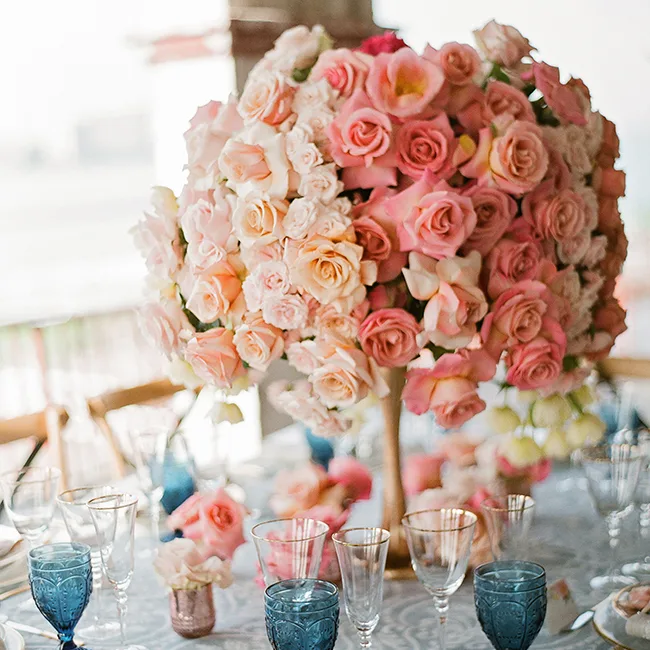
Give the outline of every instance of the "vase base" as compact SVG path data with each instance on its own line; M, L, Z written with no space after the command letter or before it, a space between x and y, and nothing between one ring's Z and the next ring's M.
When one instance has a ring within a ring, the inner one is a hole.
M416 579L416 575L409 563L409 565L407 566L391 568L386 568L384 574L385 580L412 580Z

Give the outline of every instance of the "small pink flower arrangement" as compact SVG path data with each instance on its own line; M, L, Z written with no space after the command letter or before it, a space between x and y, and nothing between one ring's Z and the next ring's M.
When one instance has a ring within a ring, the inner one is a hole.
M203 494L197 493L188 499L167 518L167 527L173 531L181 531L184 538L196 542L197 550L201 557L205 559L215 556L223 560L230 560L239 546L245 543L243 532L243 523L247 512L245 507L231 498L224 489L220 489L213 493Z
M186 133L188 179L178 197L169 188L154 188L152 210L134 231L160 299L143 311L146 330L169 358L176 375L232 392L257 381L275 359L286 358L306 379L276 387L274 404L322 436L339 435L351 427L350 409L371 395L382 398L389 392L384 369L408 368L403 401L413 413L433 412L441 427L456 429L487 407L477 391L503 363L507 386L550 394L574 390L592 362L606 356L625 327L625 313L613 293L628 249L617 201L625 192L625 173L615 168L620 146L615 126L592 107L589 89L579 78L562 82L559 69L536 58L534 47L517 29L492 21L475 33L477 47L454 42L416 52L392 32L370 38L357 49L335 48L321 27L296 27L285 32L251 72L239 100L213 101L198 109Z

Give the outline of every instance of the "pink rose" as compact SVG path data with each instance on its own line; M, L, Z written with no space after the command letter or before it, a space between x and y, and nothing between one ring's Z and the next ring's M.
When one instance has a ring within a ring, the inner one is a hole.
M245 310L245 302L238 270L239 263L235 258L231 257L212 266L197 276L186 304L187 308L193 313L204 323L211 323L220 318L228 316L236 320L240 319Z
M508 238L500 240L488 255L485 266L488 272L488 293L491 298L495 299L502 293L520 281L536 279L540 265L542 254L541 248L538 243L529 238L519 242Z
M360 324L368 310L368 304L365 300L349 314L342 313L338 310L336 305L331 304L320 306L315 313L313 321L318 339L323 341L334 342L349 343L357 340L359 328Z
M403 48L393 53L382 53L376 57L366 83L366 89L373 104L380 111L400 119L422 114L444 85L444 74L439 67L419 56L409 48Z
M332 459L329 465L328 472L328 477L333 483L344 487L348 498L353 501L366 500L370 499L373 483L372 474L366 466L354 458L339 456Z
M312 519L325 523L329 528L326 539L331 540L332 535L339 531L348 521L350 514L350 510L334 504L318 504L307 510L296 513L299 517ZM326 555L324 552L323 560L326 560ZM321 566L321 571L325 567Z
M570 86L561 83L559 69L544 63L534 62L532 68L536 87L542 94L546 102L560 120L583 126L587 126L587 120L578 95Z
M566 335L560 326L554 321L546 319L539 336L528 342L515 345L507 351L506 362L508 369L506 381L521 390L534 390L542 388L555 381L561 373L563 360L566 348Z
M481 62L479 55L471 46L454 42L449 42L442 46L442 48L436 52L433 62L440 66L448 82L458 86L463 86L472 83L473 79L480 70Z
M507 230L517 212L518 206L514 199L509 195L495 188L475 184L464 190L463 194L471 199L477 219L475 228L464 243L462 248L465 253L474 250L478 251L481 255L486 256Z
M150 303L144 306L139 312L139 321L146 336L170 359L173 353L177 353L181 345L180 333L183 331L194 332L181 306L176 302L166 300L160 303Z
M413 316L405 310L392 308L393 309L384 309L374 312L365 319L358 331L358 338L365 353L373 358L381 367L404 367L418 354L420 347L416 341L417 334L421 331L421 327Z
M173 279L182 264L182 252L178 229L175 219L144 213L144 219L138 222L131 232L136 247L144 257L147 268L155 277L165 280Z
M296 341L287 346L286 353L288 362L299 372L308 375L312 373L319 367L321 363L319 359L319 346L317 342L313 340L307 340L303 341Z
M404 488L406 496L414 496L428 489L439 488L442 486L441 475L442 466L445 461L444 457L437 455L418 454L409 456L406 458L402 472Z
M486 58L492 62L510 68L515 66L534 49L516 28L508 25L502 25L491 19L482 29L473 32L479 48Z
M397 165L401 172L416 180L420 179L427 169L436 174L439 179L447 179L454 173L454 168L449 162L454 149L454 135L446 113L441 113L431 120L409 120L400 127L397 133L396 147Z
M436 177L428 170L419 181L386 202L386 210L398 225L398 234L402 251L416 251L437 259L454 256L460 247L472 232L476 224L476 215L470 198L461 195L454 191L445 182L434 185Z
M337 164L342 167L361 166L369 167L374 164L381 166L394 167L392 156L387 155L391 147L392 125L388 116L372 107L367 95L361 90L356 90L350 98L345 103L337 116L327 129L327 134L331 141L331 154Z
M552 146L548 146L549 159L549 163L545 179L551 182L555 189L559 191L570 187L572 183L571 173L561 153Z
M489 125L499 116L504 115L509 115L515 120L527 121L536 123L536 118L531 104L527 96L520 90L502 81L490 80L486 88L483 113L485 122Z
M469 178L477 178L480 184L492 184L509 193L520 196L534 189L543 179L547 171L549 156L543 138L541 129L535 124L517 119L495 137L490 128L481 129L478 149L472 160L461 168L463 175Z
M244 282L242 286L247 306L250 311L256 311L263 305L267 298L278 295L283 295L289 293L291 286L289 278L289 270L287 266L282 260L272 260L261 262L255 266Z
M265 300L262 306L262 311L265 321L283 330L291 330L298 329L305 326L308 316L308 307L303 297L297 294L291 295L277 295L269 295Z
M242 325L237 328L233 341L242 360L255 370L266 371L273 360L281 357L284 351L284 341L281 330L267 323L261 316L260 312L247 315Z
M364 259L370 259L379 262L387 260L391 256L392 250L392 244L390 238L382 226L370 217L365 216L357 219L352 223L357 237L357 243L363 247L364 251L363 255Z
M296 88L285 75L278 72L270 72L266 71L248 78L238 105L238 111L246 123L257 121L261 121L273 126L280 124L291 114L292 101Z
M196 493L191 496L185 501L169 515L166 521L167 528L172 531L181 531L195 524L199 521L199 514L202 495Z
M392 53L398 51L399 49L409 47L402 39L398 38L395 32L387 31L382 34L369 37L363 41L358 50L370 55L375 56L381 53Z
M322 467L313 463L309 463L294 470L281 469L275 478L273 495L270 500L269 504L276 517L294 517L297 513L308 510L317 505L321 494L328 484L328 476Z
M545 317L554 313L553 302L554 298L546 285L540 282L526 280L517 283L500 295L494 304L491 311L485 318L481 331L481 336L485 346L495 358L499 358L503 349L521 343L526 343L534 339L540 333Z
M533 192L524 197L522 208L523 216L534 228L536 232L544 239L552 239L561 242L573 239L579 235L585 228L587 224L587 207L581 195L569 189L556 191L551 182L547 181L541 185Z
M373 61L369 55L356 51L352 51L346 48L341 48L324 51L319 57L310 74L309 81L317 81L324 78L338 92L341 97L350 97L355 90L363 88Z
M232 331L222 327L217 327L206 332L198 333L188 343L185 350L185 359L191 366L196 375L202 380L222 388L231 388L233 380L245 375L245 370L233 341L234 335Z
M476 452L481 442L461 432L454 432L444 436L437 442L437 450L444 458L457 467L464 468L472 466L477 464Z
M265 153L263 147L257 144L247 144L231 138L224 146L219 158L219 166L222 172L227 178L235 183L244 183L250 180L262 181L272 174L265 157Z
M496 370L496 362L482 350L465 350L454 354L445 354L430 368L416 367L409 370L402 398L410 411L419 415L429 410L433 411L439 425L445 428L457 428L486 408L485 402L477 394L478 383L491 379Z
M199 518L198 524L183 528L184 536L199 542L209 550L211 555L215 555L224 560L232 559L235 550L245 542L243 534L243 522L246 511L245 507L232 499L225 490L219 489L213 494L200 495L198 512Z

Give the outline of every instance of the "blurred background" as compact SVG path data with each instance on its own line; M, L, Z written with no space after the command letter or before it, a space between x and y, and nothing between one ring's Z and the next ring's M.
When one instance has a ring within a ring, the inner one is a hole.
M147 205L150 186L161 184L180 191L183 181L184 142L182 135L197 106L213 99L222 100L242 85L247 72L282 30L294 24L322 23L341 46L389 28L394 29L415 49L452 40L473 43L471 32L491 19L515 25L537 48L542 59L587 82L595 108L616 123L621 141L621 166L627 173L627 195L620 205L631 246L618 292L628 312L628 330L619 340L615 353L650 357L650 337L644 336L650 313L650 148L650 42L647 38L650 4L647 0L619 0L614 9L610 0L548 0L534 3L503 0L465 0L460 8L426 0L219 0L112 0L67 0L64 6L44 0L25 0L14 4L0 46L5 91L0 106L0 226L0 419L42 410L47 404L63 404L73 418L65 434L69 441L88 442L87 398L111 389L139 384L162 376L159 355L141 339L133 310L142 300L145 267L128 234ZM250 451L257 450L258 427L241 443ZM263 432L276 428L275 419L262 407ZM0 451L0 468L10 460L6 452Z

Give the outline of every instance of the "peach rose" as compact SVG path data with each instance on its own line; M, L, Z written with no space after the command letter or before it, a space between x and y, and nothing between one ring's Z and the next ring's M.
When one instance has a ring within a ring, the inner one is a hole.
M507 370L506 381L521 390L534 390L542 388L557 380L562 370L563 360L566 348L566 335L560 326L554 321L546 319L541 334L528 342L517 344L507 351L506 360Z
M320 356L319 345L315 340L305 340L291 343L286 349L287 360L297 371L308 375L314 372L321 364L319 357Z
M170 359L173 353L177 352L181 346L181 340L180 335L182 331L194 332L181 307L176 301L165 300L161 302L146 304L139 312L139 321L146 336Z
M437 259L454 256L460 247L472 232L476 224L476 215L470 198L460 195L444 182L435 184L435 176L428 170L417 183L386 201L386 210L396 223L402 251L416 251Z
M373 108L368 96L359 88L345 103L337 116L328 128L327 134L331 141L331 154L335 162L342 167L364 166L369 167L374 164L380 166L394 166L393 156L387 155L391 147L392 129L392 124L389 116Z
M436 52L433 60L427 56L433 62L440 66L448 82L457 86L463 86L472 83L473 78L476 76L480 69L481 61L479 56L475 49L468 45L455 42L449 42L442 46L442 48Z
M241 318L245 309L245 302L238 273L238 262L232 257L210 267L195 278L191 293L187 299L186 307L204 323L210 323L227 316L236 319Z
M491 311L486 317L482 325L481 334L485 346L495 358L499 358L501 353L506 347L510 347L518 343L527 343L533 339L539 334L545 317L554 313L553 304L554 298L546 285L536 281L526 280L517 283L500 295L494 304Z
M488 83L485 94L483 113L484 120L487 125L493 122L498 116L505 115L509 115L515 120L527 121L536 123L536 118L531 104L527 96L520 90L506 83L492 79Z
M335 305L331 304L322 306L315 312L314 319L314 325L318 339L336 342L349 343L357 339L360 325L362 320L368 309L367 301L364 301L360 306L348 314L340 312Z
M261 181L269 177L271 172L266 160L263 147L257 144L247 144L231 138L227 142L222 151L219 158L219 165L222 172L228 179L235 183L244 183L250 180Z
M308 308L304 299L299 295L277 295L269 295L265 300L262 306L262 311L265 321L283 330L292 330L301 328L305 326L308 318Z
M248 78L238 105L238 111L246 123L261 121L273 126L280 124L291 114L292 101L296 88L285 75L278 72L264 72Z
M338 407L343 408L352 406L372 392L381 398L388 394L388 387L382 377L374 360L368 357L360 350L350 347L336 347L330 355L323 359L321 367L315 370L310 377L314 392L328 408Z
M242 360L255 370L266 371L273 360L281 357L284 351L284 341L281 330L267 323L262 317L260 311L246 316L243 324L237 328L233 341Z
M514 199L509 195L495 188L478 185L473 185L464 190L463 194L471 199L477 219L475 228L464 243L462 248L464 252L477 251L483 256L487 255L494 246L501 238L508 228L517 212L518 206Z
M307 241L299 247L295 261L290 267L292 283L308 292L321 303L328 304L336 300L350 296L361 286L362 262L363 249L359 246L346 241L335 242L322 238L315 238Z
M345 490L347 499L352 501L367 500L371 497L373 481L371 472L364 464L352 457L337 456L331 460L328 469L328 477L334 484L342 486Z
M372 102L377 109L396 118L401 119L421 114L444 86L444 75L441 68L422 58L409 48L403 48L391 54L383 53L376 57L366 83L366 89Z
M549 156L543 138L541 129L537 125L527 121L515 120L495 137L490 128L481 129L479 136L479 146L473 158L461 168L462 174L469 178L477 178L480 184L492 184L509 193L520 196L534 189L544 178L548 168Z
M195 374L204 381L215 385L221 388L230 388L234 380L244 375L245 370L234 344L234 335L232 331L222 327L218 327L201 333L197 333L188 343L184 353L185 359L191 366Z
M473 31L478 47L490 62L510 68L515 66L534 49L526 38L513 26L498 24L495 20L491 20L482 29Z
M417 335L422 329L414 317L403 309L389 308L374 312L365 319L358 331L358 337L364 352L375 360L382 367L404 367L419 353L419 346L416 339Z
M587 119L578 94L568 85L561 83L559 69L544 63L534 62L532 68L536 87L542 94L546 102L559 119L581 126L587 126Z
M402 472L404 488L406 496L414 496L428 489L438 488L442 487L441 475L442 467L445 461L444 457L439 455L419 454L408 456L405 460Z
M397 132L396 149L397 165L401 172L416 180L420 179L427 169L436 174L438 179L448 179L455 170L450 160L454 150L454 135L446 113L441 113L431 120L410 120L404 123Z
M299 512L307 510L317 505L321 494L328 484L328 475L322 467L313 463L309 463L293 470L283 469L278 472L274 482L274 489L269 504L275 515L279 517L293 517Z
M488 273L488 293L491 298L495 299L506 290L520 281L536 279L539 270L542 257L542 253L540 245L531 239L526 239L519 241L505 238L500 240L488 255L485 266Z
M239 238L243 245L249 245L258 241L261 245L271 243L274 239L281 240L284 236L282 222L289 208L289 204L286 200L278 199L267 199L260 196L249 195L246 199L238 199L233 215L233 224Z
M257 311L267 298L276 295L282 295L289 293L291 286L289 278L289 270L286 264L280 260L277 261L273 260L258 264L244 282L242 286L247 306L250 311Z
M364 53L343 48L325 51L321 54L311 71L309 81L324 79L338 92L341 97L350 97L355 90L363 88L373 61L372 57Z

